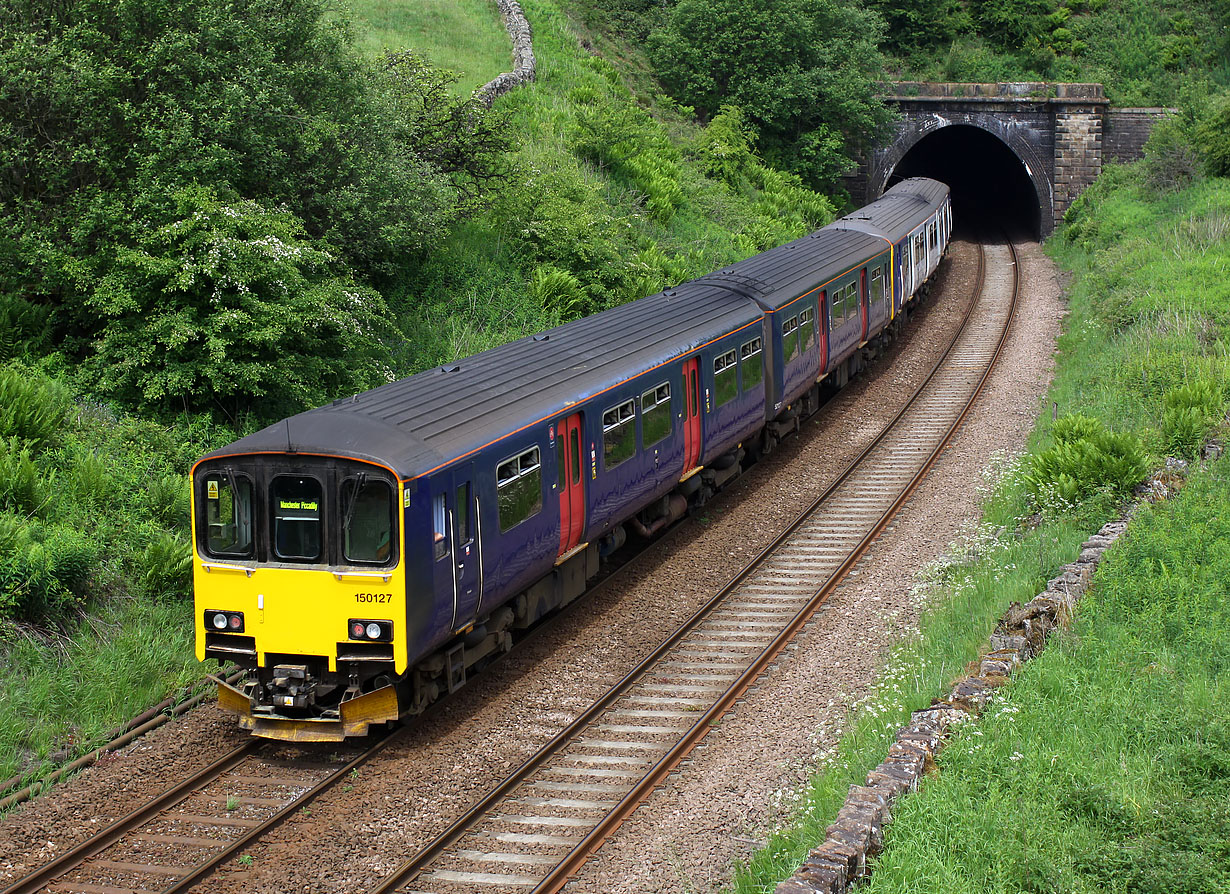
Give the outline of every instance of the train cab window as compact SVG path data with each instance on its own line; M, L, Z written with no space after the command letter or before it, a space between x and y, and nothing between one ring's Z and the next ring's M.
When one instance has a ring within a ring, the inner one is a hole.
M740 351L740 358L742 369L742 386L744 393L761 390L764 374L763 363L762 340L758 337L749 342L742 345Z
M737 374L737 351L731 350L719 355L714 358L714 400L715 406L719 407L727 403L735 397L738 391Z
M603 413L604 468L609 470L630 458L636 452L635 418L635 401L629 400L615 407L610 408Z
M230 474L210 474L204 478L206 551L212 555L230 557L251 557L253 553L252 518L252 484L246 477Z
M447 555L449 551L446 500L444 493L438 493L433 496L432 506L433 528L433 550L434 558L438 560Z
M642 418L642 434L643 444L647 448L667 438L672 432L671 397L669 383L663 383L655 388L644 393L641 398Z
M812 336L814 328L813 319L813 311L810 307L800 311L798 324L800 348L805 351L812 343Z
M361 476L343 481L340 492L343 522L343 555L347 561L357 563L386 563L392 554L393 510L392 490L387 482L370 480Z
M785 320L783 324L783 356L785 362L789 362L797 357L799 353L798 338L798 316Z
M274 478L271 489L273 528L273 551L278 558L291 561L310 562L321 560L322 528L322 485L316 478L283 475Z
M882 301L885 296L885 291L884 272L882 267L876 267L871 272L870 286L871 292L871 302L876 303Z
M506 532L516 525L538 513L542 505L542 491L540 455L538 447L533 447L498 464L497 469L497 502L501 531Z

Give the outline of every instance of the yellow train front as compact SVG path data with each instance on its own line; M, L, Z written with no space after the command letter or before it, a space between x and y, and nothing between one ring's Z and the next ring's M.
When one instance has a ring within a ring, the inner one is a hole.
M400 716L396 681L406 673L406 580L401 518L403 487L391 470L375 464L343 458L272 453L205 458L193 472L194 579L198 658L230 661L248 674L233 686L219 680L219 705L238 714L241 726L263 736L298 741L340 741Z

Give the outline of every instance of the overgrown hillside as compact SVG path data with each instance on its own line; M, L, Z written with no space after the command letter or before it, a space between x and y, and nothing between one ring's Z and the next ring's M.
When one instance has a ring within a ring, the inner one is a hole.
M1166 102L1226 84L1225 0L1206 0L1188 17L1122 0L1069 8L1054 0L908 5L850 0L524 0L538 54L538 81L484 107L470 91L507 66L509 48L493 4L486 0L356 1L351 11L326 0L260 0L235 6L204 0L71 0L49 6L29 0L0 0L0 666L0 776L37 774L200 673L191 653L185 474L194 456L291 412L642 296L795 237L831 220L844 198L830 190L852 155L888 122L873 83L891 73L930 75L943 52L963 61L958 77L1101 77L1121 101ZM1156 173L1178 179L1229 166L1227 105L1193 101L1153 150ZM1126 20L1139 21L1138 56L1117 51ZM1017 19L1029 24L1026 37L1004 37Z

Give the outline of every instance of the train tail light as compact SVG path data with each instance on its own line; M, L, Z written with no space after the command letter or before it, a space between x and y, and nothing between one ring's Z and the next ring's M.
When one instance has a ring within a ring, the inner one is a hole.
M204 614L204 624L207 629L212 629L219 632L240 633L244 632L244 614L239 612L220 610L206 610Z
M349 619L348 624L349 639L380 642L390 642L393 637L393 625L390 620Z

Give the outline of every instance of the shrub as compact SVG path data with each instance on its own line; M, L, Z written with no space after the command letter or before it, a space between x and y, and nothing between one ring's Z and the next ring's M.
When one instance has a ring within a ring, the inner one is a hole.
M185 599L190 591L192 565L191 550L186 540L170 534L160 533L154 537L144 550L140 559L140 578L148 596L161 599Z
M530 296L548 313L557 314L560 320L574 319L582 314L586 305L586 297L582 284L573 274L552 265L545 265L537 268L529 285Z
M1024 483L1037 508L1044 508L1052 500L1076 503L1099 492L1105 492L1117 497L1125 496L1147 476L1149 468L1147 457L1139 439L1129 433L1118 434L1107 431L1096 420L1081 417L1056 424L1058 431L1056 445L1033 455L1024 477Z
M1159 192L1173 191L1187 186L1201 170L1201 161L1190 122L1182 114L1163 119L1155 125L1143 149L1143 162L1146 181L1150 187Z
M1212 431L1224 420L1225 404L1221 390L1211 381L1200 379L1173 389L1164 396L1162 429L1163 439L1166 449L1180 456L1195 457Z
M170 529L185 532L189 529L190 499L190 479L185 475L172 473L150 477L145 492L146 503L149 511L155 520Z
M1215 102L1200 124L1197 130L1197 143L1204 157L1204 166L1207 173L1213 176L1225 177L1230 175L1230 95L1224 95Z
M37 515L43 511L49 498L42 478L27 446L16 437L0 440L0 508L28 515Z
M100 548L82 533L65 526L48 526L15 520L10 516L0 524L0 617L18 620L41 622L60 618L83 603L86 583L98 563Z
M45 442L53 438L63 425L71 405L71 397L67 389L58 382L44 375L23 367L10 366L0 369L0 439L15 437L36 450Z
M123 251L86 301L105 322L84 369L98 390L152 408L222 409L232 420L245 411L277 415L318 405L342 393L363 390L380 380L387 309L381 296L338 275L331 251L306 237L301 221L288 211L268 209L251 200L226 202L204 187L178 191L173 219L142 234L139 247Z

